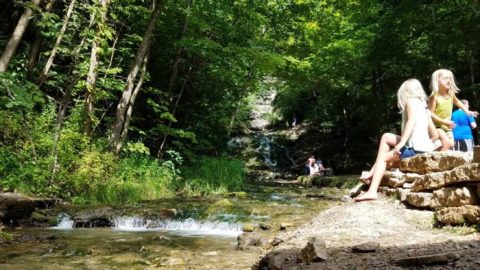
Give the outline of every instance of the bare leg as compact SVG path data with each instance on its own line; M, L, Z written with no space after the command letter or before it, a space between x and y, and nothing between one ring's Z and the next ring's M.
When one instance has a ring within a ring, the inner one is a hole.
M357 203L358 202L377 199L378 193L377 195L378 188L383 177L386 169L387 163L394 162L399 160L398 154L393 150L386 153L379 153L376 161L374 166L375 168L370 186L367 192L361 195L354 199Z
M382 135L382 137L379 146L377 157L382 153L386 153L390 151L393 147L399 143L401 137L397 135L390 133L386 133ZM375 168L375 164L374 164L368 173L362 173L360 180L365 183L369 184L371 182L369 181L373 176Z
M441 129L437 129L440 140L441 140L442 146L440 150L441 151L446 151L451 150L452 146L453 148L454 143L452 143L450 138L447 135L445 131Z

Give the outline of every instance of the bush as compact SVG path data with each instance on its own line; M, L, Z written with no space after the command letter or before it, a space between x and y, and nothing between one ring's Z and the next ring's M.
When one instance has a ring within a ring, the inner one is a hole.
M177 188L188 195L194 195L217 194L240 190L243 186L246 178L244 163L239 160L235 160L224 158L215 158L207 157L195 162L189 167L182 167L181 169L183 180Z

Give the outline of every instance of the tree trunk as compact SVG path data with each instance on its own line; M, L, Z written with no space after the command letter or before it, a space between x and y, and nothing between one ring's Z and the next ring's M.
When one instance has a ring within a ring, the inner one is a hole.
M132 97L134 89L134 82L140 68L144 59L152 38L154 27L160 15L161 8L161 4L157 4L155 0L153 2L154 8L145 31L143 39L137 51L135 58L128 75L122 96L117 107L115 119L110 137L110 148L113 153L117 154L120 152L122 145L122 132L126 123L129 119L127 112L129 106L133 106Z
M75 2L77 0L71 0L66 14L65 15L62 27L59 34L58 33L57 39L48 59L43 69L43 70L37 79L36 82L37 85L41 85L44 81L53 63L53 60L60 45L62 39L67 28L69 21L70 18L74 8Z
M43 41L43 38L41 34L39 29L37 28L35 32L35 39L32 45L30 53L29 61L26 68L28 72L29 76L32 76L32 73L38 61L40 53L40 49L42 45ZM54 0L50 0L47 4L45 8L45 12L50 12L53 6Z
M15 53L18 46L27 27L31 18L33 12L30 8L26 8L20 18L14 31L5 48L5 49L0 58L0 72L5 72L12 57ZM33 5L38 6L41 0L33 0L32 3Z
M95 117L94 112L95 86L98 74L98 60L101 35L100 31L101 29L101 25L105 23L107 15L109 0L101 0L101 9L100 21L97 25L97 29L96 34L93 40L90 58L90 62L89 71L87 77L86 87L85 106L85 114L84 133L86 136L90 136L92 132L93 122Z
M133 112L133 106L135 102L136 97L139 92L143 83L146 71L148 59L149 57L148 53L147 53L144 59L141 72L140 77L136 85L132 94L132 96L128 105L126 116L126 120L121 134L121 141L123 142L126 138L128 133L128 129L131 118L131 116Z

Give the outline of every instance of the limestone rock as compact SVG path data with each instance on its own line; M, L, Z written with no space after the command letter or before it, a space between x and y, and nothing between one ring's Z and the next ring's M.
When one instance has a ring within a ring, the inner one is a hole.
M420 175L416 173L406 173L404 179L405 177L405 182L408 183L412 183L416 180L420 178L423 178L424 176L425 175Z
M402 187L402 188L407 189L411 189L413 184L411 183L407 183L407 182L403 184Z
M469 160L466 153L457 151L445 151L443 152L433 152L416 155L413 157L402 160L400 166L401 171L411 172L423 174L427 173L444 171L469 163Z
M327 252L326 244L324 240L320 239L317 237L314 237L310 238L306 246L301 250L301 254L303 262L309 263L312 262L317 262L327 260L328 257Z
M476 204L478 200L475 188L473 187L453 187L449 188L444 188L437 190L433 192L432 205L433 208L453 207L457 207L465 205L469 205Z
M456 168L451 171L450 175L451 176L446 179L446 184L453 184L467 182L480 182L480 163L471 163L473 164L469 164L462 166Z
M441 188L445 186L446 182L446 178L450 177L449 176L449 171L445 172L436 172L427 174L417 178L412 184L411 191L416 192L427 190L432 190Z
M410 192L407 196L406 194L406 199L407 203L413 206L420 208L430 208L431 206L431 202L433 194L431 193L421 192Z
M407 198L407 195L411 192L410 189L400 188L398 188L397 191L397 195L400 201L402 202L406 202Z
M405 182L403 178L402 179L394 178L393 177L388 179L387 184L389 187L398 188L398 187L402 187L404 183Z
M460 166L448 171L440 172L429 173L417 178L413 183L412 187L412 191L436 190L443 187L447 185L451 185L455 184L475 182L480 182L480 163L473 163Z
M450 207L441 209L436 212L436 217L439 222L444 224L451 225L460 225L466 222L473 224L480 224L480 206L466 205L467 206L455 207Z
M397 194L397 190L396 188L392 188L384 186L383 186L379 188L379 191L384 194L388 196L395 196Z

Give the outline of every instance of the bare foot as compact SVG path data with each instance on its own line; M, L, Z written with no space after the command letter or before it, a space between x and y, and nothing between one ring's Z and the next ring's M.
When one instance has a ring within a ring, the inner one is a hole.
M376 193L371 193L367 192L355 198L354 201L357 202L367 201L376 200L378 196L378 194Z

